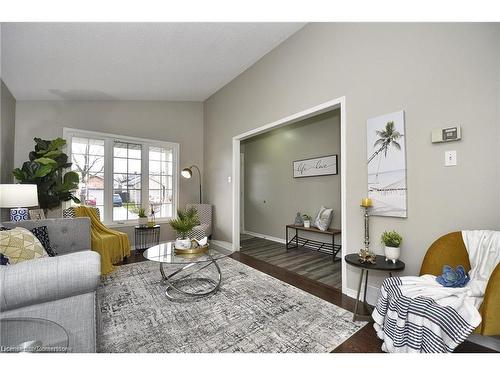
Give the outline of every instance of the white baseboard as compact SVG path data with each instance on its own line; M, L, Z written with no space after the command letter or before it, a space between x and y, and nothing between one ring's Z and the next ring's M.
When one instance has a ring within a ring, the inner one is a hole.
M233 244L229 242L225 241L217 240L210 240L211 243L231 252L233 251Z
M269 240L275 242L286 244L286 240L282 238L274 237L275 236L266 235L249 231L245 231L244 234L247 234L252 236ZM306 245L302 247L304 247L309 249L316 250L317 248L313 246Z
M367 290L367 301L369 304L374 306L377 302L380 289L380 288L370 285L368 285ZM357 290L351 289L346 287L344 291L346 295L352 298L356 299L357 295ZM363 290L362 288L360 297L362 300L362 296ZM364 283L362 287L363 289L364 287Z
M357 293L358 292L353 289L348 288L346 287L344 291L344 294L348 296L348 297L355 298L356 298L357 294Z
M253 232L249 231L245 231L244 234L247 234L256 237L270 240L271 241L277 242L279 243L286 244L286 243L285 239L280 238Z

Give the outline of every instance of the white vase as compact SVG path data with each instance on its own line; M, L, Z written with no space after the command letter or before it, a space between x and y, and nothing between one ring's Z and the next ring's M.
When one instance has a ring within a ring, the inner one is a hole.
M385 255L386 261L389 260L391 260L394 264L399 259L400 255L400 247L395 247L385 246Z
M310 228L310 220L304 220L304 227L306 228Z
M183 239L177 238L175 241L175 245L174 245L176 249L190 249L191 247L191 241L189 238Z
M139 217L138 220L138 225L141 226L147 226L148 220L148 218L146 217Z

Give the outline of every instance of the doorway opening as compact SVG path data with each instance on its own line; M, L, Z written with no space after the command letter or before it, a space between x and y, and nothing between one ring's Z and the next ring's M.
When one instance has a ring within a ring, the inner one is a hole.
M233 138L233 247L242 253L328 285L343 291L346 268L342 255L346 248L345 173L345 98L341 97L316 106L239 135ZM333 220L327 232L312 228L286 228L286 224L293 224L298 212L311 216L313 222L321 206L334 209ZM331 235L332 228L339 234Z

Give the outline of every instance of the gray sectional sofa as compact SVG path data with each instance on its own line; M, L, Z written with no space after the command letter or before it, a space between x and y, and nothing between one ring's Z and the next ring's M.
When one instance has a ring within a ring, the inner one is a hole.
M44 257L10 266L0 266L0 318L28 317L48 319L61 325L67 331L69 338L69 351L79 353L96 351L98 320L96 305L96 293L100 280L100 257L98 253L90 250L90 221L87 217L73 219L50 219L34 221L6 222L1 224L7 228L17 226L29 229L40 226L47 226L52 248L58 255L54 257Z

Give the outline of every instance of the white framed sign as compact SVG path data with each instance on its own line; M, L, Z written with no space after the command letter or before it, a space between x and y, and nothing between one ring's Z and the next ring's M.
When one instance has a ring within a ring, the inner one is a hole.
M338 154L308 159L293 161L293 177L298 178L318 176L333 175L338 175Z

